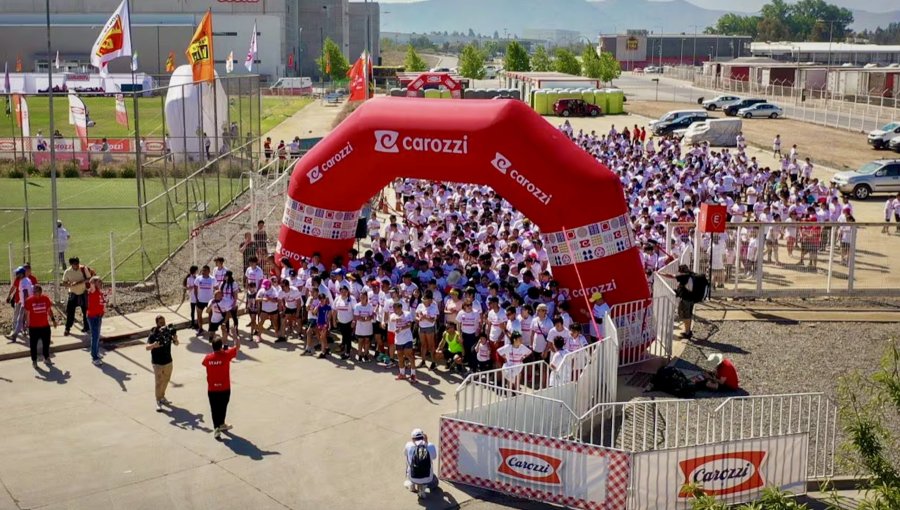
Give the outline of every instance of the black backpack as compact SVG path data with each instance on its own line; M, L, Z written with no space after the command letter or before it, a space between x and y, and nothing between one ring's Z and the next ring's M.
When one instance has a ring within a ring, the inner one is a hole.
M667 366L659 369L655 375L651 378L652 389L655 391L661 391L675 396L679 398L692 398L695 393L695 385L681 371L674 367Z
M709 280L705 274L692 274L693 286L691 293L690 300L696 303L704 301L708 298L709 292Z
M422 479L429 478L432 473L432 469L431 458L427 446L424 441L416 445L413 457L410 466L410 478L415 479Z

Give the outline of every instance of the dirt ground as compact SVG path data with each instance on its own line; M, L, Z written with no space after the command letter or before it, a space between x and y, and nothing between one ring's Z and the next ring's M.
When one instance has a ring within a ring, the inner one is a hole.
M801 154L812 156L813 162L839 169L846 167L855 169L865 163L876 159L898 157L895 153L888 151L876 151L867 145L865 135L789 119L744 119L743 132L749 144L770 151L774 133L781 133L785 152L796 143ZM625 109L631 113L657 118L670 110L691 108L687 103L677 102L629 101ZM721 118L726 116L720 111L710 112L711 118Z

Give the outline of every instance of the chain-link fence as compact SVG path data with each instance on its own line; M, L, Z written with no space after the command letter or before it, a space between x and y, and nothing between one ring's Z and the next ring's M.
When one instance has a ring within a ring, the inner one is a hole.
M835 71L831 80L837 83L830 88L823 84L817 87L802 86L793 79L773 79L762 82L753 80L748 76L723 77L719 75L703 74L700 69L692 67L667 67L664 73L666 77L690 82L694 87L705 90L713 94L720 92L762 98L777 104L784 110L786 117L825 126L857 132L866 132L878 129L888 123L900 121L900 94L883 86L868 87L852 89L853 79L843 78ZM673 96L682 96L685 91L677 92L677 85L664 87L660 97L665 99L671 91Z
M900 223L827 223L795 222L791 223L729 223L724 234L696 234L690 224L669 224L669 247L679 254L686 248L694 254L681 259L685 263L692 264L695 271L710 274L713 296L725 297L813 296L862 294L881 295L900 295L900 259L896 255L900 249Z
M193 231L228 208L250 185L248 176L256 171L261 154L259 139L261 98L258 76L220 77L214 85L178 84L186 103L196 101L201 111L184 106L175 109L166 99L174 87L165 86L126 95L130 126L115 125L115 97L93 96L84 99L94 125L88 128L88 146L84 145L67 122L68 103L54 104L54 115L61 137L45 137L49 132L49 114L44 117L38 105L49 102L46 95L29 97L33 133L42 135L0 140L0 193L5 198L0 209L0 243L7 252L10 269L28 260L40 281L54 281L60 274L66 258L76 255L106 279L121 282L143 282L152 276L159 267L190 239ZM59 150L55 153L57 173L54 209L49 156L51 142ZM53 209L62 223L59 246L54 245ZM93 140L99 140L104 150L97 150ZM216 97L211 101L201 96L212 93ZM215 105L212 112L202 110L209 104ZM87 159L87 165L81 166L81 154Z

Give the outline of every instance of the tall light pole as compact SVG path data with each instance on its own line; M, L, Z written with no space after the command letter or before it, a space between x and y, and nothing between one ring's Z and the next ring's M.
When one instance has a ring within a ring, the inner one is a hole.
M816 19L817 23L829 23L829 34L828 57L826 68L826 77L825 92L826 90L825 98L827 102L827 90L829 86L830 72L831 67L832 63L832 53L833 31L833 27L835 22L840 20L832 20Z
M365 51L366 57L363 64L364 67L363 74L365 78L365 92L364 99L369 99L369 81L371 78L368 74L369 67L368 63L371 58L370 51L370 13L368 0L365 0L364 4L366 12L366 31L365 35L366 39L365 44Z
M48 59L48 89L49 105L50 157L51 199L53 243L54 250L58 253L58 232L57 181L56 156L55 151L56 139L52 136L55 132L54 113L53 74L53 67L50 62L52 53L51 34L50 11L50 1L46 0L45 4L46 10L47 51ZM54 297L59 299L58 272L54 269Z
M694 31L693 49L692 60L692 64L691 62L692 67L696 65L697 55L697 47L698 29L698 25L693 25Z

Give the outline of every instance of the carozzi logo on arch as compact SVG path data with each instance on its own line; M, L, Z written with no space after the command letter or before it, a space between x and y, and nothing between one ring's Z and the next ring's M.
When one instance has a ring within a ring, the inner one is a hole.
M453 154L464 155L468 154L468 136L464 136L460 139L449 139L424 137L402 136L399 132L391 130L374 130L375 143L374 151L384 153L398 153L402 151L444 154Z

